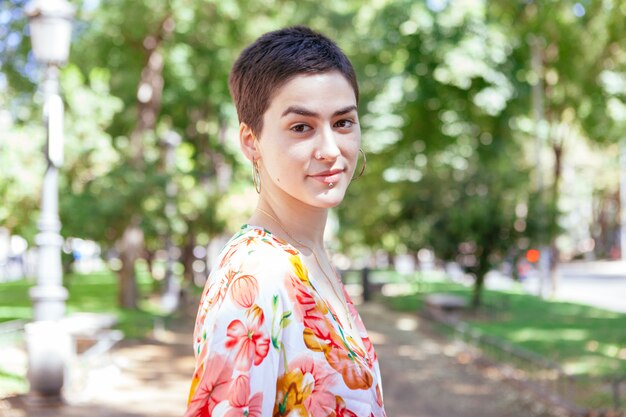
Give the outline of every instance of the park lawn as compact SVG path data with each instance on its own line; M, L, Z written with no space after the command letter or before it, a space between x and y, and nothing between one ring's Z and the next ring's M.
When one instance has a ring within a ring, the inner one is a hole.
M122 330L126 339L140 339L147 336L154 328L155 320L163 321L168 319L149 298L152 289L153 281L144 269L138 268L138 286L141 297L138 310L127 310L117 307L117 277L112 271L106 271L89 274L70 274L65 277L65 286L70 291L66 306L66 313L81 312L112 313L117 317L118 321L116 328ZM7 283L0 283L0 323L16 319L32 320L32 303L27 292L35 283L31 280L21 280ZM28 391L28 385L24 373L0 368L0 398L9 393L19 393ZM0 338L0 343L14 343L15 339L5 338Z
M140 295L139 310L126 310L117 306L117 279L116 274L108 270L89 274L70 274L65 277L65 285L69 292L69 297L66 304L66 313L83 312L110 313L115 315L118 320L117 328L123 331L126 338L135 339L145 337L153 328L155 320L162 320L166 316L149 298L152 287L152 280L146 273L138 272L138 284ZM0 323L7 321L19 319L32 320L32 303L27 292L35 283L31 280L20 280L15 282L0 283Z
M483 294L484 307L476 314L468 314L463 320L486 335L510 342L514 345L533 352L560 364L570 375L589 376L626 376L626 314L612 312L580 304L545 300L519 291L507 292L485 290ZM470 301L471 289L460 284L445 280L420 279L413 281L413 291L406 294L391 296L383 296L385 302L390 308L401 311L415 312L422 308L423 298L428 294L445 292L461 296Z

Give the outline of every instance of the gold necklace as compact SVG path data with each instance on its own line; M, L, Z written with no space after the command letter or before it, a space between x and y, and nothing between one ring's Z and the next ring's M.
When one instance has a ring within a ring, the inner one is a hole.
M330 277L326 273L321 264L314 250L308 246L299 241L293 237L282 223L274 216L268 212L261 208L257 207L257 210L270 218L280 226L282 230L286 233L289 238L302 247L308 250L312 253L315 260L322 273L330 284L331 289L334 293L339 301L344 304L344 306L349 327L352 329L352 321L349 310L347 307L347 300L339 295L336 290Z

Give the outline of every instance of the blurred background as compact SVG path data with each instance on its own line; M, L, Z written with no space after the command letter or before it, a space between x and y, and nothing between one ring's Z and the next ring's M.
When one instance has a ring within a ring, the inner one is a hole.
M417 338L406 346L419 346L425 338L454 349L449 366L473 366L478 378L489 379L475 362L486 357L494 367L508 366L503 378L527 381L531 389L511 388L513 392L551 393L569 413L604 412L618 414L626 401L626 3L620 0L361 0L272 1L222 0L73 0L71 51L66 63L46 63L34 55L25 0L0 0L0 399L0 415L47 415L29 410L41 390L27 372L34 354L28 346L27 323L56 318L34 313L38 300L33 288L66 287L67 297L58 297L71 339L70 375L65 374L63 415L79 415L105 392L112 394L99 404L131 402L115 384L133 371L133 356L147 358L140 347L167 348L151 358L182 357L178 389L163 388L172 398L181 415L192 370L191 332L199 295L218 250L251 214L256 202L250 166L238 149L236 113L227 89L227 74L240 51L263 32L302 23L333 37L354 63L361 89L359 113L368 170L351 186L343 204L332 211L327 240L334 260L354 298L361 301L365 321L414 323L396 328ZM42 192L58 189L58 215L62 224L59 255L61 272L46 280L49 268L38 254L37 237L42 235ZM467 406L441 414L415 411L413 394L399 393L386 391L389 415L474 415ZM51 94L44 73L56 67L64 111L41 113ZM381 368L404 356L393 336L380 329ZM527 415L551 412L554 402L542 409L504 407L492 415ZM63 163L56 163L51 155L52 131L63 133ZM58 185L44 185L51 165L58 169ZM53 13L62 14L63 1L49 0ZM88 377L90 370L98 370L102 387ZM159 376L143 376L143 383L152 386Z

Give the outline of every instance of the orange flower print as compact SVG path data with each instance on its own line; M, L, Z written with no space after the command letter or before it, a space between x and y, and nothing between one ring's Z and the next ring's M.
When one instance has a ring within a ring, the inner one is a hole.
M304 402L311 394L312 386L304 383L304 376L299 369L295 369L288 372L279 377L276 385L277 389L276 398L273 414L274 417L286 416L295 417L307 417L308 415Z
M341 374L344 382L347 387L354 390L359 389L368 389L372 386L373 380L371 372L361 364L360 360L351 358L346 350L339 348L335 348L325 353L326 358L330 366Z
M225 417L261 417L262 413L263 393L259 392L250 397L250 381L248 375L240 375L234 380L230 391L229 400L230 408L225 415Z
M237 272L231 269L229 269L225 272L224 276L219 283L215 284L218 285L216 294L210 299L208 301L208 305L210 306L214 304L219 304L226 295L229 287L231 284L237 273Z
M244 246L247 248L251 246L254 247L258 236L259 237L264 233L260 230L254 230L254 232L257 236L246 236L242 239L238 239L241 235L236 238L232 239L230 244L226 247L228 248L226 252L223 256L219 265L218 268L219 269L223 268L228 262L230 262L235 254L239 254L241 251L241 247Z
M250 321L263 323L264 321L264 313L262 308L256 304L252 305L246 312L246 316Z
M294 360L289 366L290 371L299 371L303 376L302 382L308 387L304 390L311 393L303 402L309 415L313 417L326 417L335 409L335 399L331 388L335 385L336 373L321 361L315 362L313 358L307 355Z
M243 308L249 308L254 304L259 290L256 278L251 275L242 275L233 280L231 287L231 297L236 304Z
M330 304L314 287L319 277L312 275L298 250L260 227L247 226L232 238L223 250L205 285L194 329L194 345L196 361L185 417L358 417L385 417L379 367L372 343L353 303L343 288L351 321L340 320ZM264 280L268 266L272 266L272 288L266 288Z
M303 332L303 340L308 349L317 352L322 352L326 353L333 348L332 344L328 341L323 340L317 337L311 329L305 328Z
M304 283L309 284L308 270L307 269L302 262L299 256L293 255L289 257L291 265L292 263L292 268L297 277Z
M333 417L358 417L355 413L347 409L346 406L345 402L340 396L336 396L336 407L334 412Z
M209 417L216 405L225 400L226 400L230 384L233 371L233 367L224 356L217 354L207 360L196 372L192 381L192 386L190 392L189 402L185 417Z
M237 370L243 371L247 371L251 368L252 364L259 365L268 354L270 341L269 336L263 332L262 326L264 321L264 315L262 314L249 316L245 324L240 320L233 320L229 325L227 329L225 348L230 349L235 349L235 366Z
M218 269L220 269L224 267L231 259L234 254L238 251L239 246L242 242L238 242L232 244L222 258L222 259L218 267Z

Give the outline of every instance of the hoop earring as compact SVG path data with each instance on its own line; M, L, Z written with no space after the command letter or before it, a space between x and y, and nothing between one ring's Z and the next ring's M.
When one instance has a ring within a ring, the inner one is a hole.
M367 162L365 152L361 149L363 148L359 148L359 152L362 154L363 158L363 165L358 175L359 176L353 177L351 181L357 180L362 177L363 174L366 168L366 164Z
M260 194L261 190L261 179L260 174L258 168L257 161L253 159L253 176L252 174L254 186L257 193Z

